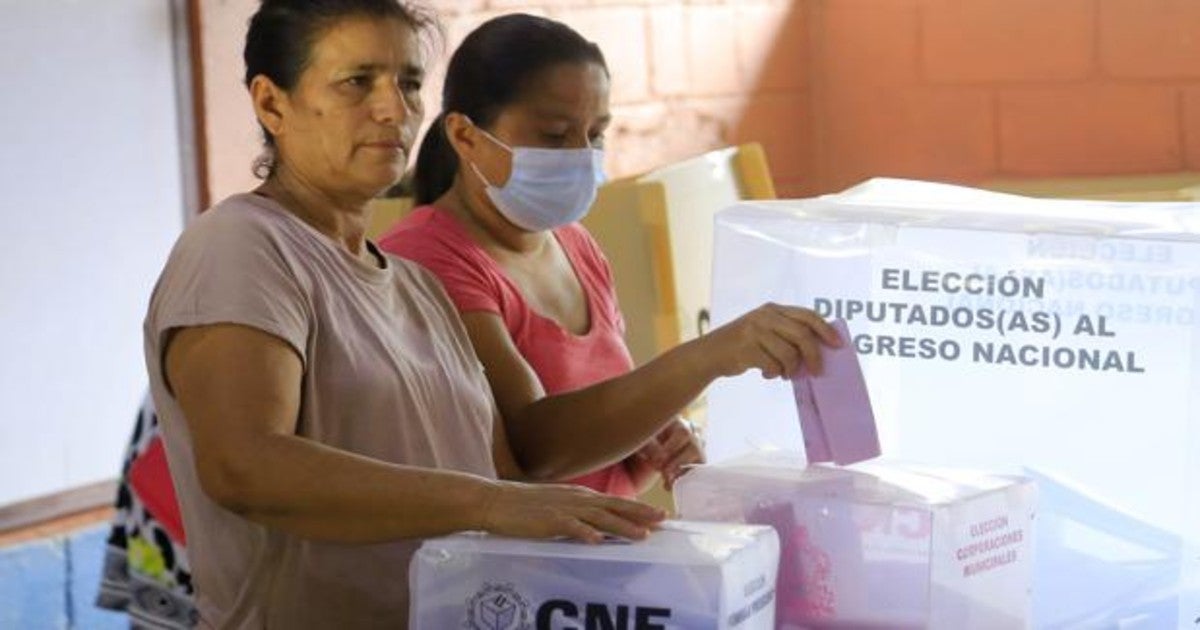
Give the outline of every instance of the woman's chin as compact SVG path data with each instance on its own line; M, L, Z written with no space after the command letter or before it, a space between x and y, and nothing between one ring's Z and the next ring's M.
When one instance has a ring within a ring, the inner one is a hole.
M381 168L369 173L363 173L357 178L358 186L365 193L369 193L369 196L373 197L377 196L393 186L400 181L404 173L401 165L394 168Z

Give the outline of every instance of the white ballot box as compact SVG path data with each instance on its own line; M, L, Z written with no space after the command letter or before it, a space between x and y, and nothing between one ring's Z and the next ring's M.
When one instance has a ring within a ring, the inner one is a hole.
M718 213L715 226L713 325L719 325L766 301L799 305L847 322L872 400L883 454L898 460L1013 473L1033 471L1055 484L1038 505L1053 525L1045 537L1038 529L1033 592L1034 627L1192 627L1200 612L1200 334L1200 204L1106 202L1034 199L924 182L873 180L843 193L813 199L744 203ZM799 449L802 442L790 384L749 374L716 382L708 391L708 455L711 462L763 448Z
M792 462L770 454L756 454L734 462L696 468L678 481L674 497L683 518L773 525L780 536L781 553L776 616L778 628L980 629L998 630L1030 628L1032 560L1035 487L1028 479L887 463L858 464L851 468L816 465L805 468L802 458Z
M778 539L773 528L762 526L671 521L643 541L587 545L568 542L519 540L476 534L461 534L426 541L415 556L410 567L411 601L410 626L413 630L565 630L569 629L680 630L769 630L774 628L775 581L779 555Z

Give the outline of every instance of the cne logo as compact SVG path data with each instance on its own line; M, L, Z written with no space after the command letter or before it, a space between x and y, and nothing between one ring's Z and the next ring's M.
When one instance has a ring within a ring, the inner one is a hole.
M510 583L500 584L485 583L483 588L470 597L467 603L467 619L463 627L469 630L527 630L531 629L529 604Z

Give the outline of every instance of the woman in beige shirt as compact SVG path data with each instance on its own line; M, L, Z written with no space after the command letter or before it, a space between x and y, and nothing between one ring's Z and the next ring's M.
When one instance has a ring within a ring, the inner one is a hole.
M481 530L518 537L565 537L596 542L605 532L638 539L664 515L655 508L573 487L515 482L549 456L550 446L529 445L514 459L482 369L461 321L438 282L417 266L383 254L364 238L368 201L400 178L423 114L419 93L424 63L420 39L431 19L394 0L265 0L251 21L245 48L246 82L269 149L261 187L229 198L202 214L180 237L154 291L145 324L146 359L187 537L201 627L229 628L405 628L407 621L407 566L419 538L463 530ZM780 332L761 326L736 336L737 343L754 348Z

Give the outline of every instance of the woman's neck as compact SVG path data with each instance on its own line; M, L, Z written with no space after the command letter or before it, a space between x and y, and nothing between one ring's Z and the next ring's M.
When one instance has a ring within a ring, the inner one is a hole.
M350 199L321 189L312 185L302 177L281 166L256 190L276 201L287 210L312 227L332 239L352 254L375 264L374 257L366 247L365 233L369 217L368 199Z
M473 191L462 181L460 176L456 176L451 188L434 202L435 206L454 215L473 237L487 250L499 250L505 253L521 255L536 253L542 250L550 236L550 232L529 232L516 227L509 222L487 202L482 190Z

